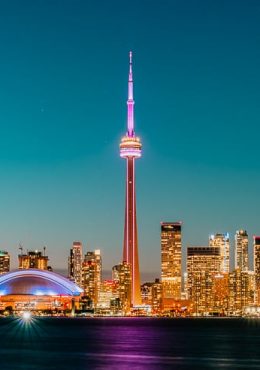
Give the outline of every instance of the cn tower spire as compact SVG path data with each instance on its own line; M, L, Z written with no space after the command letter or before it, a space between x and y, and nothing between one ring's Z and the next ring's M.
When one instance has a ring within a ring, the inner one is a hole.
M128 88L128 93L127 108L128 106L127 113L127 136L132 137L134 136L134 109L133 90L133 82L132 63L132 51L130 51L129 54L129 69Z

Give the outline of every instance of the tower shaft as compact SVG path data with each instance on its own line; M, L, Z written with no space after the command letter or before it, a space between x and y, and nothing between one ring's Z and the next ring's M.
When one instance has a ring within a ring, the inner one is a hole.
M123 256L123 260L130 264L131 268L131 278L132 282L131 301L132 305L137 305L141 303L140 282L139 262L138 251L137 225L136 212L136 206L135 183L135 158L130 156L127 160L126 188L126 195L125 216L124 239Z

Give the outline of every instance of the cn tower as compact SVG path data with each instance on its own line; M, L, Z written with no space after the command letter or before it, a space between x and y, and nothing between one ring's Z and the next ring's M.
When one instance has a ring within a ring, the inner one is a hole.
M123 260L130 264L131 272L131 305L133 306L141 304L140 279L138 249L137 227L136 212L135 176L135 160L141 157L141 151L142 145L139 137L136 137L134 129L134 110L133 87L132 58L132 51L129 54L129 68L128 89L127 112L127 130L126 134L122 139L120 145L120 156L126 160L126 193L125 216L124 237L123 256Z

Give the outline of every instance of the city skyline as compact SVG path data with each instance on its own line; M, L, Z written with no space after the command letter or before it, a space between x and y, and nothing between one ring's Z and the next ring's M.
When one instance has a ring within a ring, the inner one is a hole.
M105 271L121 261L123 240L122 232L124 221L124 183L122 176L124 165L118 157L117 149L125 119L127 56L129 49L134 51L136 65L135 70L137 110L137 127L145 148L137 177L140 268L142 273L147 272L160 277L160 221L183 221L183 250L189 245L206 245L210 234L229 232L232 241L237 230L246 229L249 235L250 260L252 261L252 235L260 233L257 216L259 205L258 189L260 180L257 141L259 130L259 62L258 41L260 34L258 24L259 8L254 1L211 4L201 1L199 7L189 2L189 7L168 1L159 7L157 2L151 1L149 8L135 1L125 7L114 1L100 9L98 4L89 7L80 0L75 7L69 0L60 8L57 3L53 5L29 2L15 6L4 5L1 38L3 53L1 76L2 126L0 149L0 163L3 176L0 187L2 207L0 249L10 251L12 263L16 266L19 242L27 249L40 249L46 245L53 268L66 268L68 252L73 240L80 240L88 250L101 249Z

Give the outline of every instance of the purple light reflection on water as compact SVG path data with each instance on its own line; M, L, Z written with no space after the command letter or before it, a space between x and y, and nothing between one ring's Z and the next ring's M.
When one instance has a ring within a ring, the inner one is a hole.
M2 319L0 321L0 345L1 369L7 370L32 369L43 370L50 369L103 369L110 370L119 369L142 370L179 369L216 369L220 368L237 369L260 369L260 324L259 320L235 319L160 319L138 318L102 318L98 319L84 318L80 319L56 318L38 318L29 325L21 326L15 319Z

